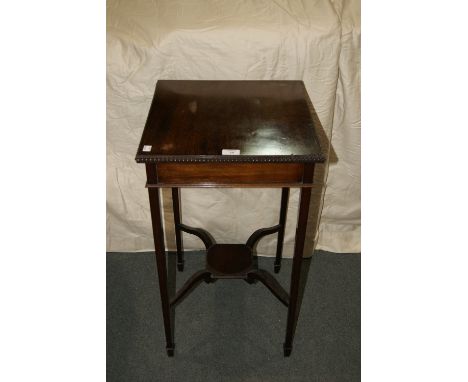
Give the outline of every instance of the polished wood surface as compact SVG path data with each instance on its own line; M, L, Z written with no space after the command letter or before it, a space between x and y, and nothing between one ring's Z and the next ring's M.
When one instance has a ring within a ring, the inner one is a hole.
M175 345L173 340L172 321L172 315L173 311L170 305L169 295L167 283L167 272L165 250L164 237L161 208L159 200L159 188L154 188L152 189L148 189L149 195L150 208L153 231L153 236L155 248L155 254L156 260L160 294L162 308L166 342L166 348L168 356L173 356Z
M175 231L176 238L177 258L177 267L179 271L183 271L184 267L183 245L182 236L182 232L180 228L181 222L181 216L180 195L179 188L172 188L172 196L173 208Z
M250 284L260 280L288 309L286 334L283 346L285 357L291 354L299 309L298 294L302 260L315 163L325 160L317 141L308 105L308 98L302 81L159 81L138 151L136 161L145 163L149 196L167 351L169 356L175 355L173 309L201 282L211 283L221 278L241 278ZM282 187L279 223L275 226L257 229L247 240L246 244L217 243L206 230L183 224L179 187ZM159 187L172 187L178 271L184 271L182 232L197 236L205 245L207 252L206 269L195 272L170 300L168 291L166 261ZM301 189L290 289L289 294L267 270L259 269L255 256L256 244L266 235L278 234L274 272L280 271L289 192L289 187L297 187ZM222 149L239 150L235 155L222 155Z
M275 259L274 270L275 273L279 273L281 266L281 264L283 245L285 228L286 224L287 210L289 199L289 188L282 188L280 214L279 222L280 230L278 231L277 248Z
M155 93L136 157L137 162L193 162L319 162L324 160L314 128L314 123L308 105L309 99L302 81L182 81L158 80ZM239 150L239 155L222 155L222 149Z
M253 265L252 250L247 246L243 244L216 244L208 249L206 258L207 264L207 268L211 273L217 277L224 278L222 277L231 278L241 276L251 269Z
M285 341L283 345L284 356L288 356L291 354L293 341L296 327L299 310L298 309L298 299L300 276L303 258L303 254L308 218L310 200L311 198L311 188L302 188L300 191L299 207L296 234L293 258L293 263L291 275L290 292L290 303L288 307L287 325L286 332ZM307 165L305 172L306 180L313 181L314 165Z
M303 164L299 163L279 163L275 164L269 163L188 163L184 164L174 163L161 163L157 165L157 180L159 184L175 184L196 185L202 187L211 185L216 186L220 184L255 184L284 183L297 184L302 183L303 177Z

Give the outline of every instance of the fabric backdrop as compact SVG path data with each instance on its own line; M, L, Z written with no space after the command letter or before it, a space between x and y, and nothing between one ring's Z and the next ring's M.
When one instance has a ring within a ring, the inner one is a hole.
M242 0L184 0L107 0L107 251L145 251L154 249L144 166L134 163L135 154L158 79L303 80L314 107L311 111L324 128L320 132L324 149L329 151L329 161L317 169L316 180L325 186L314 188L309 222L305 256L311 255L314 247L336 252L360 252L360 1ZM185 224L206 228L218 242L244 242L255 229L277 224L279 213L280 189L182 189L182 219ZM297 217L298 189L291 189L283 256L291 258ZM167 248L175 247L170 191L165 189L162 194ZM258 255L274 256L277 235L270 235L261 240L257 248ZM200 239L184 233L184 246L187 250L204 248Z

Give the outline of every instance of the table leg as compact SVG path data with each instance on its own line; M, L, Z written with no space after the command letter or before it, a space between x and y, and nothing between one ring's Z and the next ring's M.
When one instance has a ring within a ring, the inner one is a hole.
M284 236L286 220L287 211L289 195L289 188L282 188L281 201L280 214L279 223L281 227L278 233L277 244L276 257L274 267L274 272L277 273L280 271L281 265Z
M283 346L284 350L284 356L289 356L291 353L293 340L297 322L298 312L298 298L299 286L304 245L308 216L309 207L311 195L311 188L301 188L300 196L298 221L297 225L292 269L290 289L290 298L288 310L286 336L285 342Z
M184 259L182 237L182 233L179 227L181 222L181 218L180 197L179 188L172 188L172 197L174 218L177 253L177 267L179 271L183 271L184 267Z
M166 256L165 251L164 236L162 223L159 188L148 188L152 223L156 257L157 268L161 301L166 340L166 347L168 356L173 356L175 345L173 339L173 333L171 319L171 310L170 306L167 282Z

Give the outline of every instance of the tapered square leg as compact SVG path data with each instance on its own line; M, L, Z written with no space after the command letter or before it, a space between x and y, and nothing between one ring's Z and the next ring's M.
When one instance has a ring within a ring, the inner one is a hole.
M175 346L173 338L173 331L171 319L171 312L167 281L167 273L165 247L161 213L160 196L159 188L148 188L152 224L155 250L156 261L159 285L160 294L164 325L166 341L166 348L169 356L172 356ZM155 172L155 167L151 164L147 164L147 175L150 180Z
M184 256L183 251L182 232L179 227L181 220L181 216L180 195L179 188L172 188L172 197L174 218L175 228L176 244L177 252L177 269L182 272L184 268Z
M293 340L297 322L298 312L298 299L300 278L307 224L311 193L311 188L301 188L300 195L298 220L296 232L292 271L291 275L290 292L290 297L288 310L286 336L284 346L283 344L285 358L291 354L293 344ZM304 178L312 180L313 176L313 164L312 167L306 167L304 173Z
M276 255L274 266L274 272L277 273L280 271L281 265L283 247L285 227L286 223L287 210L289 197L289 188L282 188L281 200L280 215L279 222L280 228L278 232L277 246Z

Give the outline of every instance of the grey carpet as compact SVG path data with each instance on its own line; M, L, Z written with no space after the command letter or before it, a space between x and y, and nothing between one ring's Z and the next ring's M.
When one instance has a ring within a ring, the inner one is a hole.
M317 251L312 258L304 261L302 279L306 280L292 354L284 359L282 345L284 341L287 309L260 283L250 285L242 280L219 280L213 284L203 283L175 308L175 355L172 359L166 355L164 334L154 255L150 253L107 253L107 381L264 381L271 382L282 381L352 382L360 380L360 254L337 254ZM186 262L184 272L175 272L175 255L169 255L169 276L172 281L176 275L178 288L195 271L204 267L204 253L192 252L185 255ZM288 291L292 261L284 259L278 279ZM258 259L259 266L273 273L273 258Z

